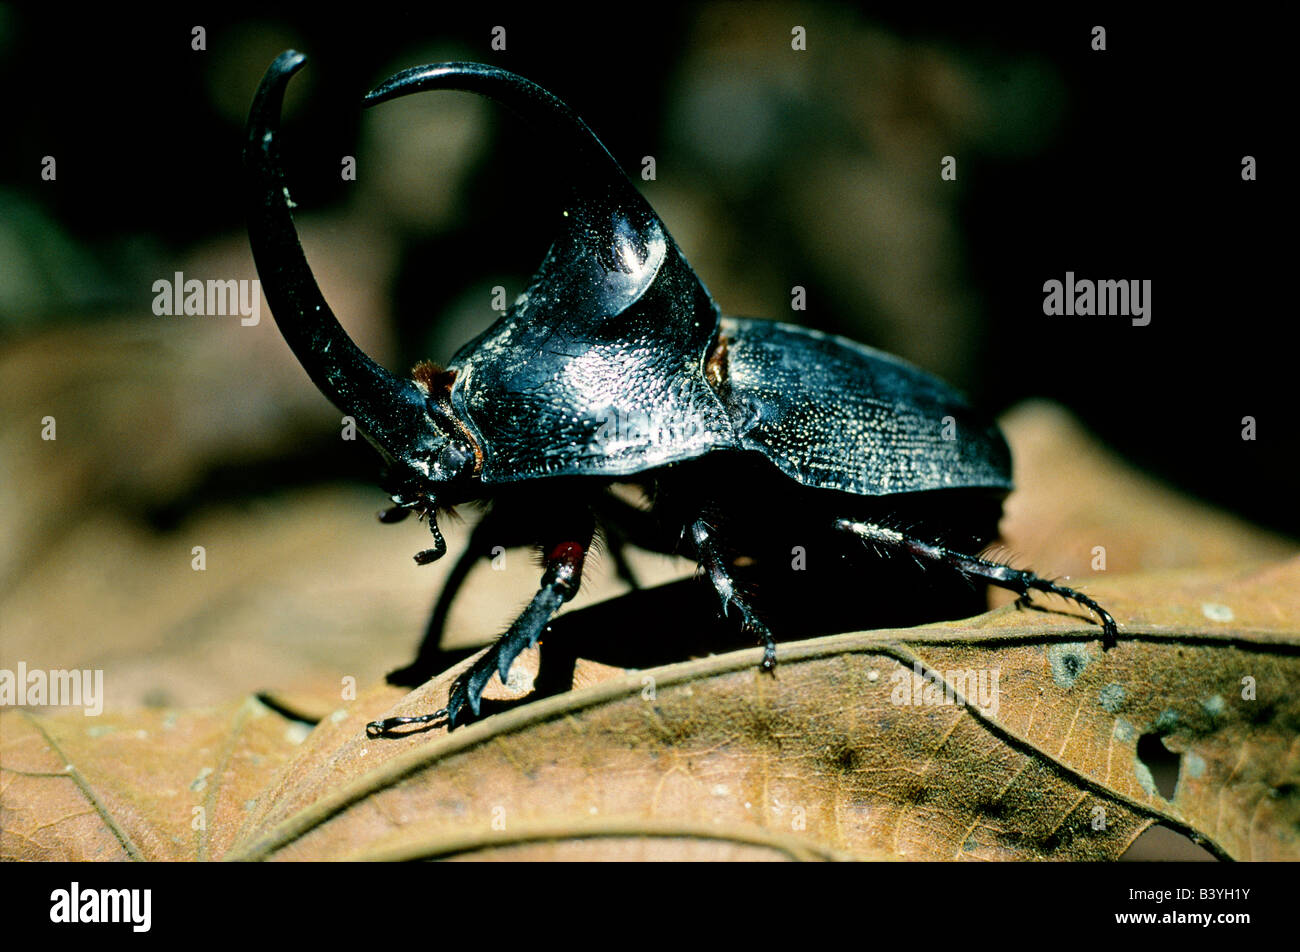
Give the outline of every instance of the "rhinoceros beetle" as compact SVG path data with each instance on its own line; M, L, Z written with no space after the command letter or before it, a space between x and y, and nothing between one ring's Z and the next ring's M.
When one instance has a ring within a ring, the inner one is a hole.
M732 608L763 648L762 670L774 670L778 652L758 590L745 580L755 565L791 566L792 544L869 578L888 575L891 564L1011 588L1025 605L1034 589L1083 604L1100 618L1105 647L1115 644L1116 622L1094 599L1053 581L978 555L996 538L1003 500L1012 488L1010 452L999 430L946 384L890 355L802 326L723 316L658 217L582 119L557 97L524 78L485 64L448 63L403 70L366 95L366 106L432 88L468 91L496 100L532 123L544 144L564 150L573 176L555 240L531 283L504 317L458 351L445 369L422 363L404 380L377 365L355 346L325 303L299 245L279 155L279 118L286 85L305 57L288 50L269 67L251 105L245 154L251 248L275 321L312 380L359 428L385 459L390 522L414 510L428 521L435 545L414 557L422 565L446 553L435 515L463 502L490 503L442 593L420 657L436 652L449 600L474 564L502 540L536 546L544 566L539 590L505 634L453 684L447 708L419 717L390 718L367 726L373 735L404 725L445 720L451 728L479 716L482 691L494 672L504 679L517 655L538 641L556 612L578 592L584 563L595 538L693 558L716 591L725 617ZM641 486L650 506L638 507L611 491L619 483Z

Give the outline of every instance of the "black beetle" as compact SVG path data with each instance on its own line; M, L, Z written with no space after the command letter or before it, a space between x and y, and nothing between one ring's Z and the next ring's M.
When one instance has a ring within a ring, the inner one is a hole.
M371 733L444 718L452 728L479 714L481 691L495 671L504 679L517 654L537 641L557 610L577 593L585 558L599 530L610 542L694 557L720 596L724 615L733 607L764 647L763 670L775 668L776 644L743 577L748 565L786 561L795 542L874 576L892 562L944 567L951 576L981 580L1019 592L1023 604L1032 590L1053 593L1090 608L1101 620L1105 647L1115 644L1116 622L1093 599L1053 581L976 555L996 538L1003 499L1012 487L1009 449L995 424L979 416L947 385L896 358L839 337L771 321L723 317L660 220L586 124L558 98L528 80L489 65L449 63L404 70L365 96L366 106L425 89L458 89L488 96L523 116L571 156L574 179L556 239L531 283L505 317L458 352L445 369L420 364L406 381L375 365L348 337L323 299L299 245L279 159L278 128L284 89L305 58L289 50L270 65L249 113L246 152L251 247L268 301L284 337L317 386L356 424L386 460L393 519L413 510L428 518L436 546L415 556L422 565L445 553L435 511L473 500L492 502L443 592L421 656L435 650L448 601L474 562L502 540L537 545L545 564L540 589L503 637L453 685L447 709L415 718L392 718L368 726ZM651 501L646 511L608 492L615 483L637 483Z

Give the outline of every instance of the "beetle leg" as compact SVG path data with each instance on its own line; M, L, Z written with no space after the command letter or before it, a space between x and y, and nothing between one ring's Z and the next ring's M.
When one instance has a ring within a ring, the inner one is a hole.
M467 545L455 562L438 595L414 660L408 665L392 672L387 677L388 683L405 686L416 686L477 650L478 647L448 651L442 650L441 641L451 606L477 561L490 555L495 547L512 548L524 545L529 541L510 528L518 521L499 505L494 505L474 527Z
M692 523L689 529L696 553L697 561L707 574L722 603L723 616L728 616L730 606L735 605L740 611L744 628L755 633L765 648L760 670L772 673L776 666L776 642L770 630L756 615L745 599L737 594L735 583L714 539L714 530L705 519L699 518Z
M919 559L926 559L946 565L967 576L981 578L990 583L1020 593L1018 603L1027 605L1031 590L1036 590L1057 595L1087 607L1101 619L1104 648L1115 647L1117 635L1117 626L1112 616L1093 599L1075 590L1041 577L1030 571L1017 569L998 562L949 550L943 546L922 541L897 530L871 523L839 518L835 524L837 529L849 532L866 542L881 544L902 550Z
M588 513L582 530L568 533L544 544L545 566L540 588L529 604L504 635L453 684L447 708L428 715L391 718L367 724L367 734L377 737L395 727L445 719L450 730L463 722L466 705L476 718L480 713L482 692L495 672L505 683L512 663L523 650L535 645L555 612L579 591L583 564L592 540L594 526Z
M491 649L453 684L448 707L449 727L454 727L467 703L475 717L480 713L481 693L495 671L505 683L513 662L522 651L536 644L547 624L562 604L572 599L579 589L583 564L591 542L594 527L588 515L583 531L544 545L545 567L540 588L524 611Z

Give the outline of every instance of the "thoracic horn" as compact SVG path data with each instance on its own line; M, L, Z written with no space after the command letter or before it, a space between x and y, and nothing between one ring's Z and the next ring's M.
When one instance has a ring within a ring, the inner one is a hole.
M551 92L516 74L489 65L466 62L450 62L407 69L389 78L365 96L364 105L371 106L416 92L439 89L471 92L496 101L525 119L532 129L577 161L573 169L574 177L586 192L606 192L603 196L627 213L632 210L657 220L649 206L596 135L570 107Z
M303 254L290 210L292 206L280 161L279 138L280 115L286 84L305 61L303 54L286 50L269 67L256 92L249 116L244 161L246 176L250 243L261 283L273 315L288 344L317 387L344 413L353 417L362 433L390 460L427 477L429 462L444 440L429 417L423 392L410 380L399 378L374 362L356 346L339 323L323 297Z
M657 215L587 124L563 100L527 79L490 65L455 62L409 68L382 82L364 98L369 107L411 93L432 90L468 91L495 100L523 118L530 125L529 154L551 148L561 157L568 188L556 237L517 305L479 340L515 340L517 334L570 342L565 346L580 347L611 318L637 308L665 347L688 352L703 350L716 328L719 315L715 304ZM531 369L519 364L517 346L501 360L476 370L477 391L465 384L461 396L471 404L483 388L524 386Z

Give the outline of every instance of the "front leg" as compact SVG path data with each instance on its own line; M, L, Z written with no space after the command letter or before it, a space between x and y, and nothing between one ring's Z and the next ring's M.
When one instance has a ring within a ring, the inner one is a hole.
M442 650L441 641L452 604L477 562L490 556L494 547L513 548L528 544L532 539L521 535L515 527L523 521L519 513L504 505L492 505L472 531L468 544L453 566L440 591L415 658L410 664L389 674L386 679L390 684L415 687L467 656L477 651L477 647L452 651Z
M399 726L429 723L445 719L450 730L464 722L467 705L473 718L480 714L482 692L495 672L505 682L513 662L523 650L536 644L555 612L579 591L582 568L593 538L594 526L590 512L584 508L572 514L567 525L549 533L540 547L545 565L540 587L529 604L504 635L453 684L447 708L426 715L390 718L367 724L367 735L379 736Z

